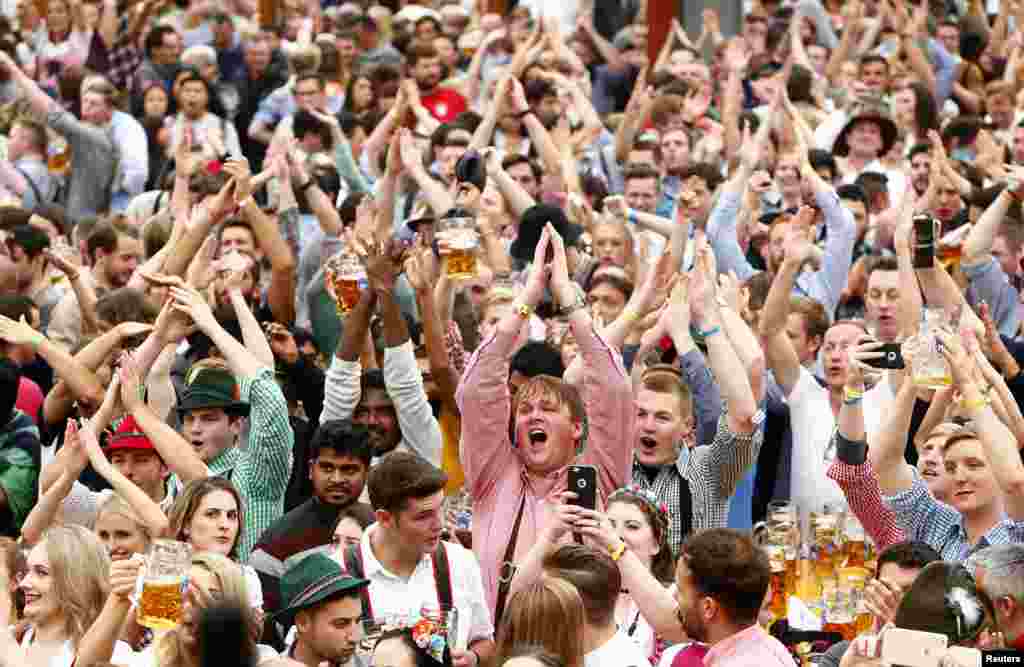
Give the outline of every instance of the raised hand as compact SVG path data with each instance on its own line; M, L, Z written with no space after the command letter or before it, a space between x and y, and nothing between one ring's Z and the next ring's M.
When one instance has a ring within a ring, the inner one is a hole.
M221 278L224 286L228 291L239 290L245 290L246 273L254 266L254 260L241 252L234 251L227 253L219 260L215 262L214 269Z
M139 575L147 561L142 554L135 554L130 558L111 562L109 577L110 594L118 597L124 602L129 602L134 592Z
M405 274L413 290L426 291L431 289L436 278L436 262L433 251L430 247L421 247L410 254L405 263Z
M396 280L402 269L403 257L405 250L400 241L390 239L383 242L373 244L369 247L366 262L367 278L370 288L380 292L393 293Z
M175 311L188 316L202 331L207 332L219 326L209 305L200 293L194 289L189 287L181 288L172 286L171 291Z
M524 294L525 302L530 305L535 305L539 303L549 282L551 269L548 265L548 252L551 247L550 226L546 225L542 230L540 238L535 248L534 258L528 275Z
M628 212L628 206L623 196L619 195L611 195L604 198L603 202L605 212L619 219L625 219Z
M248 161L244 158L230 159L224 166L224 170L235 182L234 200L237 205L246 200L252 193L252 175Z
M407 128L400 129L399 138L400 156L403 167L408 171L412 172L423 168L423 153L412 134Z
M144 405L145 401L144 397L145 389L142 374L134 357L129 353L124 353L121 357L120 365L117 371L120 387L120 399L122 404L128 412L133 412Z
M548 224L551 245L554 250L550 283L552 292L559 304L564 307L573 303L577 298L578 294L576 286L569 276L568 267L564 243L561 236L549 222Z

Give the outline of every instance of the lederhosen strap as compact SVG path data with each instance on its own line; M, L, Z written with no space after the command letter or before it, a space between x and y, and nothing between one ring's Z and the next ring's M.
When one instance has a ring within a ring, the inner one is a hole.
M513 527L510 539L505 551L499 572L499 586L497 595L494 620L496 628L501 619L510 589L510 585L516 571L514 560L518 534L525 507L526 497L525 489L522 498Z
M692 493L689 482L685 476L679 475L679 504L681 535L683 539L693 531L693 502Z
M450 565L444 543L440 542L433 555L433 571L439 606L442 611L451 611L454 607ZM366 578L360 544L355 544L347 547L344 553L344 563L346 571L352 576L358 579ZM368 585L360 589L360 594L363 620L373 620L373 610Z

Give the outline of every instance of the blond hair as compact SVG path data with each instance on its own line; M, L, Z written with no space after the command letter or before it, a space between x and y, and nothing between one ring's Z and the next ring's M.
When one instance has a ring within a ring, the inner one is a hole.
M585 622L584 603L576 587L564 579L544 575L540 580L512 595L500 623L498 642L498 656L507 657L516 646L529 645L539 646L559 656L567 667L582 667L584 651L582 633L578 631L566 631L571 628L582 628Z
M60 607L64 620L64 631L67 638L76 646L100 614L109 593L109 578L110 560L105 547L93 533L82 525L52 526L44 535L43 543L49 562L53 586L50 594L60 600Z
M152 531L135 510L124 498L115 493L104 499L99 506L96 516L96 522L98 522L100 516L105 513L117 514L126 518L135 523L137 528L145 536L147 548L153 538Z
M191 565L202 569L213 575L220 590L219 604L246 610L247 635L252 643L250 654L255 653L255 631L256 619L250 606L244 573L241 566L222 555L210 552L199 552L192 556ZM179 629L165 634L155 645L156 664L160 667L182 667L195 663L195 657L190 655L181 638Z

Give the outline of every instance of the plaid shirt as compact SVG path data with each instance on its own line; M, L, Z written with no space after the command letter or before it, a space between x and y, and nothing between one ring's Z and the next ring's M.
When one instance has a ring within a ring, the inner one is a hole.
M964 528L961 514L948 505L935 499L929 492L923 478L914 470L914 479L912 487L894 496L885 497L885 501L896 514L897 520L905 531L909 540L925 542L937 550L947 562L961 562L977 551L988 546L1004 544L1024 543L1024 521L1016 521L1006 518L995 525L972 546Z
M115 44L107 50L108 67L105 73L114 85L120 89L127 89L130 85L132 76L143 60L141 51L137 48L128 34L128 16L123 16L119 18L117 36Z
M678 553L683 540L680 504L680 485L684 479L689 483L692 500L692 531L696 532L705 529L726 527L730 499L740 481L756 460L763 440L763 420L750 435L738 435L731 432L728 426L727 415L723 412L719 419L714 439L710 445L682 449L675 465L663 466L652 483L634 457L633 483L652 492L669 507L669 541L674 553Z
M244 565L259 537L283 512L284 497L292 469L294 434L289 422L287 404L271 369L263 369L253 377L240 379L240 399L250 403L249 427L247 446L243 449L236 446L227 449L207 464L211 475L229 478L242 496L244 522L238 544L238 562ZM175 484L181 486L180 480L175 476Z
M877 474L869 462L865 462L859 465L852 465L835 458L826 475L838 484L846 497L850 509L861 523L866 533L874 542L880 551L892 545L906 540L906 534L900 527L894 511L884 502Z

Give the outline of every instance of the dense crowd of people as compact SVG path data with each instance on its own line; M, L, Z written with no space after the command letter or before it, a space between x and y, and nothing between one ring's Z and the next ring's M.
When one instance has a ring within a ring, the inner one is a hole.
M1024 212L1024 5L1018 0L753 0L732 36L710 8L698 26L656 25L649 0L581 0L570 2L231 0L16 0L0 20L0 666L55 667L324 667L770 667L813 663L842 667L900 663L925 646L948 667L981 664L979 649L1024 650Z

